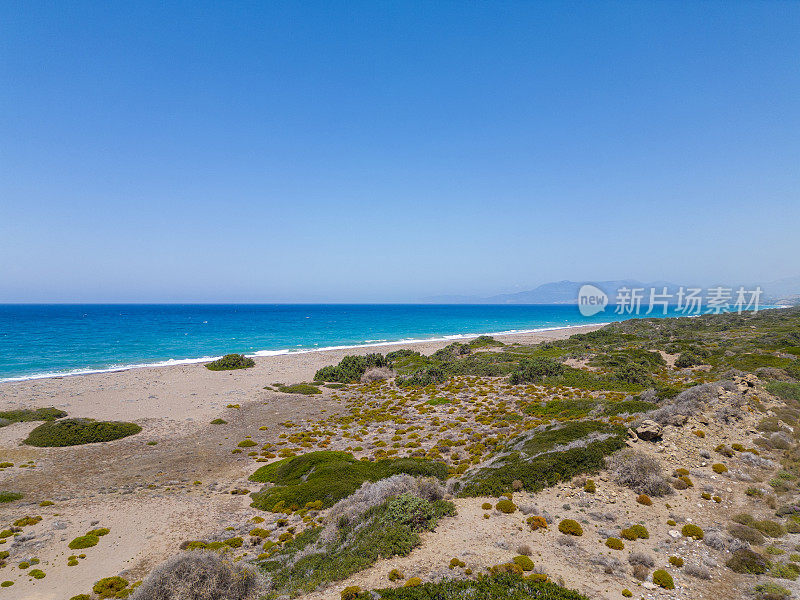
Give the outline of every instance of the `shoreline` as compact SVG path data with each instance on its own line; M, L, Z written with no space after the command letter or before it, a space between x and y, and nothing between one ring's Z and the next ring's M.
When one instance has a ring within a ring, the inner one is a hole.
M129 421L142 423L158 421L169 429L191 429L220 415L231 404L245 405L261 402L278 393L265 390L265 386L279 382L285 384L311 381L316 371L324 366L338 363L345 355L396 350L405 347L429 354L453 342L452 337L448 339L381 343L355 347L301 351L254 357L255 367L228 371L209 371L202 362L154 367L147 367L71 376L30 379L0 383L0 409L36 408L53 406L65 411L72 417ZM510 333L493 336L507 343L521 342L530 344L559 339L601 328L594 324L524 333ZM279 397L289 405L303 396L280 393ZM478 337L474 335L458 338L467 339Z
M315 348L260 350L244 355L251 358L259 358L352 349L442 342L450 343L464 339L473 339L483 335L495 337L521 335L592 327L599 328L610 324L610 322L570 325L481 333L447 334L436 337L420 339L414 338L409 339L378 341L369 341L357 344L328 346ZM170 367L207 363L219 359L222 355L194 358L169 359L147 363L138 363L100 368L87 367L70 371L63 371L39 373L9 377L0 377L0 384L49 379L56 379L108 373L116 373L139 369Z

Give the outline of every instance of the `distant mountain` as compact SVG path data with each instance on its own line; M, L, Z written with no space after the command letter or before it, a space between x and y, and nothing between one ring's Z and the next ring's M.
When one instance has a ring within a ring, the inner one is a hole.
M444 295L425 298L422 302L448 304L576 304L579 288L586 283L590 283L602 289L613 302L619 288L643 288L648 291L653 288L660 294L663 288L674 297L681 286L666 281L645 282L629 279L592 282L578 282L567 280L543 284L531 290L513 293L500 294L487 297L460 295ZM760 284L763 292L761 299L761 304L800 304L800 276L777 280L764 284ZM748 290L755 289L757 283L744 286ZM724 285L733 289L738 289L739 285ZM695 285L704 289L710 286Z

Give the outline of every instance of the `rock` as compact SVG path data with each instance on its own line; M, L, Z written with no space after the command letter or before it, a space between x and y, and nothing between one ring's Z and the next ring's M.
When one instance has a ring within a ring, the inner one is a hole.
M676 414L669 417L666 424L677 427L681 427L687 422L688 418L686 415Z
M639 439L646 441L654 441L660 439L662 432L662 427L657 423L649 419L642 422L636 430L636 433Z
M672 538L676 539L682 536L681 535L677 530L670 530L668 533Z

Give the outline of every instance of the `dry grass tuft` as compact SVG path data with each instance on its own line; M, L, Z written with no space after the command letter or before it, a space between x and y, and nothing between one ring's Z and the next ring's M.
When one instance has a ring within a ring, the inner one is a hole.
M256 600L262 589L262 581L260 575L252 568L242 563L235 563L214 552L192 551L173 557L155 569L143 582L132 597L132 600Z

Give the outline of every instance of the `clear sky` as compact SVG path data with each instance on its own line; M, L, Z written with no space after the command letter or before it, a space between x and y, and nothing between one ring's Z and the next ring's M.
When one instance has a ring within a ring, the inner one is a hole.
M379 2L192 2L0 2L0 301L407 301L434 294L489 294L526 289L551 280L658 279L682 282L753 281L800 275L800 3L796 2Z

